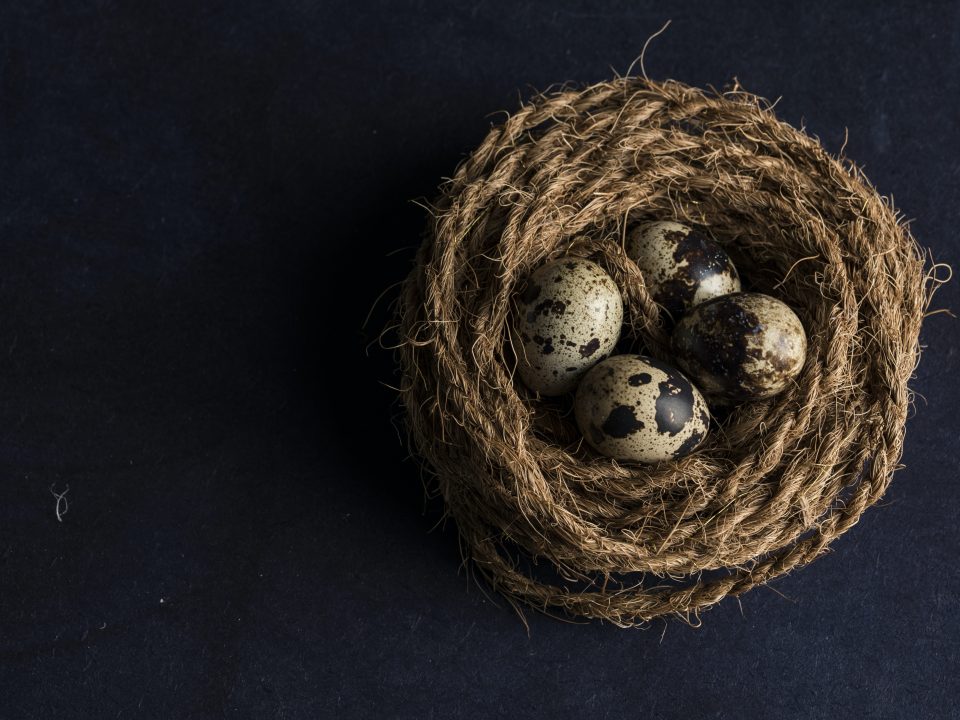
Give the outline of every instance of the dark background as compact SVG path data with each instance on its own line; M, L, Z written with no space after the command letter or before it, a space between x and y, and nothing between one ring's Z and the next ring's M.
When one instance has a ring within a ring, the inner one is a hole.
M915 235L941 261L956 264L960 241L960 3L849 4L683 3L172 2L13 3L0 8L0 629L0 718L628 717L711 718L956 717L960 698L958 596L958 321L941 314L928 319L903 463L884 502L812 566L706 613L698 630L674 621L631 632L600 624L569 624L528 612L529 632L505 602L492 600L462 569L454 529L430 531L437 519L393 426L392 359L368 345L387 318L387 301L360 327L376 295L406 274L426 216L411 200L430 195L499 116L535 89L562 81L593 82L626 70L649 36L672 18L645 58L649 75L720 87L736 76L746 88L779 102L777 112L838 151L849 128L847 152L911 219ZM938 293L934 306L960 308L955 282ZM68 488L69 509L58 523L54 494Z

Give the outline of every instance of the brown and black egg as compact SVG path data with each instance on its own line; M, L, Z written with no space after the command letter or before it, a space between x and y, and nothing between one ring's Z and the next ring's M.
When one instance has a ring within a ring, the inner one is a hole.
M586 372L611 352L619 339L623 318L623 306L620 291L613 279L597 263L577 258L566 258L542 266L532 273L517 300L517 313L514 324L519 376L529 388L549 397L572 391Z
M805 362L807 342L803 325L795 313L784 303L767 295L756 293L737 293L714 299L699 305L682 318L673 331L671 342L675 360L708 396L735 401L770 397L784 390L800 372Z
M679 371L667 364L646 356L625 354L610 357L593 367L582 380L576 394L574 407L576 421L587 442L602 455L625 461L650 463L681 458L696 449L708 433L710 418L706 402L697 388Z
M632 231L628 239L627 253L640 269L652 298L667 310L674 319L678 319L688 309L711 298L740 291L741 285L738 273L730 258L721 246L702 232L680 223L669 221L657 221L641 225Z

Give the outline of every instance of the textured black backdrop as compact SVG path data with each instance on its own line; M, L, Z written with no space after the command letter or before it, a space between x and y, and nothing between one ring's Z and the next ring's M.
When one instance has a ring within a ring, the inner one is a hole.
M816 564L705 614L699 630L674 621L637 632L528 615L529 635L512 610L492 600L462 571L453 529L430 531L438 515L422 501L419 476L391 426L390 357L363 351L376 332L360 327L374 296L406 273L425 218L417 205L483 136L497 111L516 107L517 97L560 81L595 82L625 69L668 17L674 23L651 47L645 65L650 76L721 86L736 76L750 90L779 101L778 112L837 151L849 127L848 153L899 206L937 259L955 264L960 246L960 7L957 3L837 4L602 3L212 2L96 3L9 2L0 9L0 637L0 718L626 717L707 718L956 717L960 698L958 598L958 321L939 314L925 323L925 355L914 386L923 396L909 425L904 463L886 499ZM956 282L938 294L937 307L959 307ZM51 488L68 492L69 509L58 523Z

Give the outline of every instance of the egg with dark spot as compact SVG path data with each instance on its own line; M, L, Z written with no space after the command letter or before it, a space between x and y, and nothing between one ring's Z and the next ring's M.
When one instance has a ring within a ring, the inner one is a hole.
M807 340L802 323L790 307L775 298L760 293L738 293L717 298L697 306L681 319L673 331L671 342L676 361L694 380L707 395L737 401L772 397L785 389L800 374L806 358Z
M574 410L576 421L587 442L600 454L624 461L651 463L680 458L694 451L704 441L709 429L710 415L703 395L680 371L656 359L642 355L624 354L613 356L599 363L585 375L576 392Z
M517 372L524 383L531 389L550 397L572 391L585 373L610 353L619 339L623 318L623 306L620 291L613 279L597 263L577 258L568 258L543 265L531 274L517 298L514 326L514 347L517 352Z
M652 298L667 310L675 320L691 307L715 297L740 291L742 287L738 273L730 258L721 246L702 232L680 223L669 221L658 221L638 226L630 233L627 244L627 253L640 269Z

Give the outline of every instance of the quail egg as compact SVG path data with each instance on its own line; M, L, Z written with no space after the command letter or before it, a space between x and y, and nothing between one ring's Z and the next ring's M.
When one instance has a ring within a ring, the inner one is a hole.
M800 373L805 361L807 342L804 329L797 315L784 303L767 295L756 293L738 293L717 298L697 306L681 319L673 331L671 342L676 361L708 395L735 400L770 397L782 391Z
M572 391L586 371L609 354L619 339L623 318L623 306L620 291L613 279L597 263L577 258L566 258L542 266L532 273L518 299L514 327L518 359L517 372L528 388L549 396L560 395Z
M576 421L587 442L602 455L621 460L648 463L680 458L692 452L704 439L708 433L710 418L706 402L697 388L675 368L651 357L629 354L613 356L597 364L584 377L577 390L574 407Z
M640 269L653 299L667 310L675 320L688 309L711 298L740 291L741 287L739 275L730 258L721 246L703 233L679 222L659 221L641 225L630 233L627 245L627 253Z

